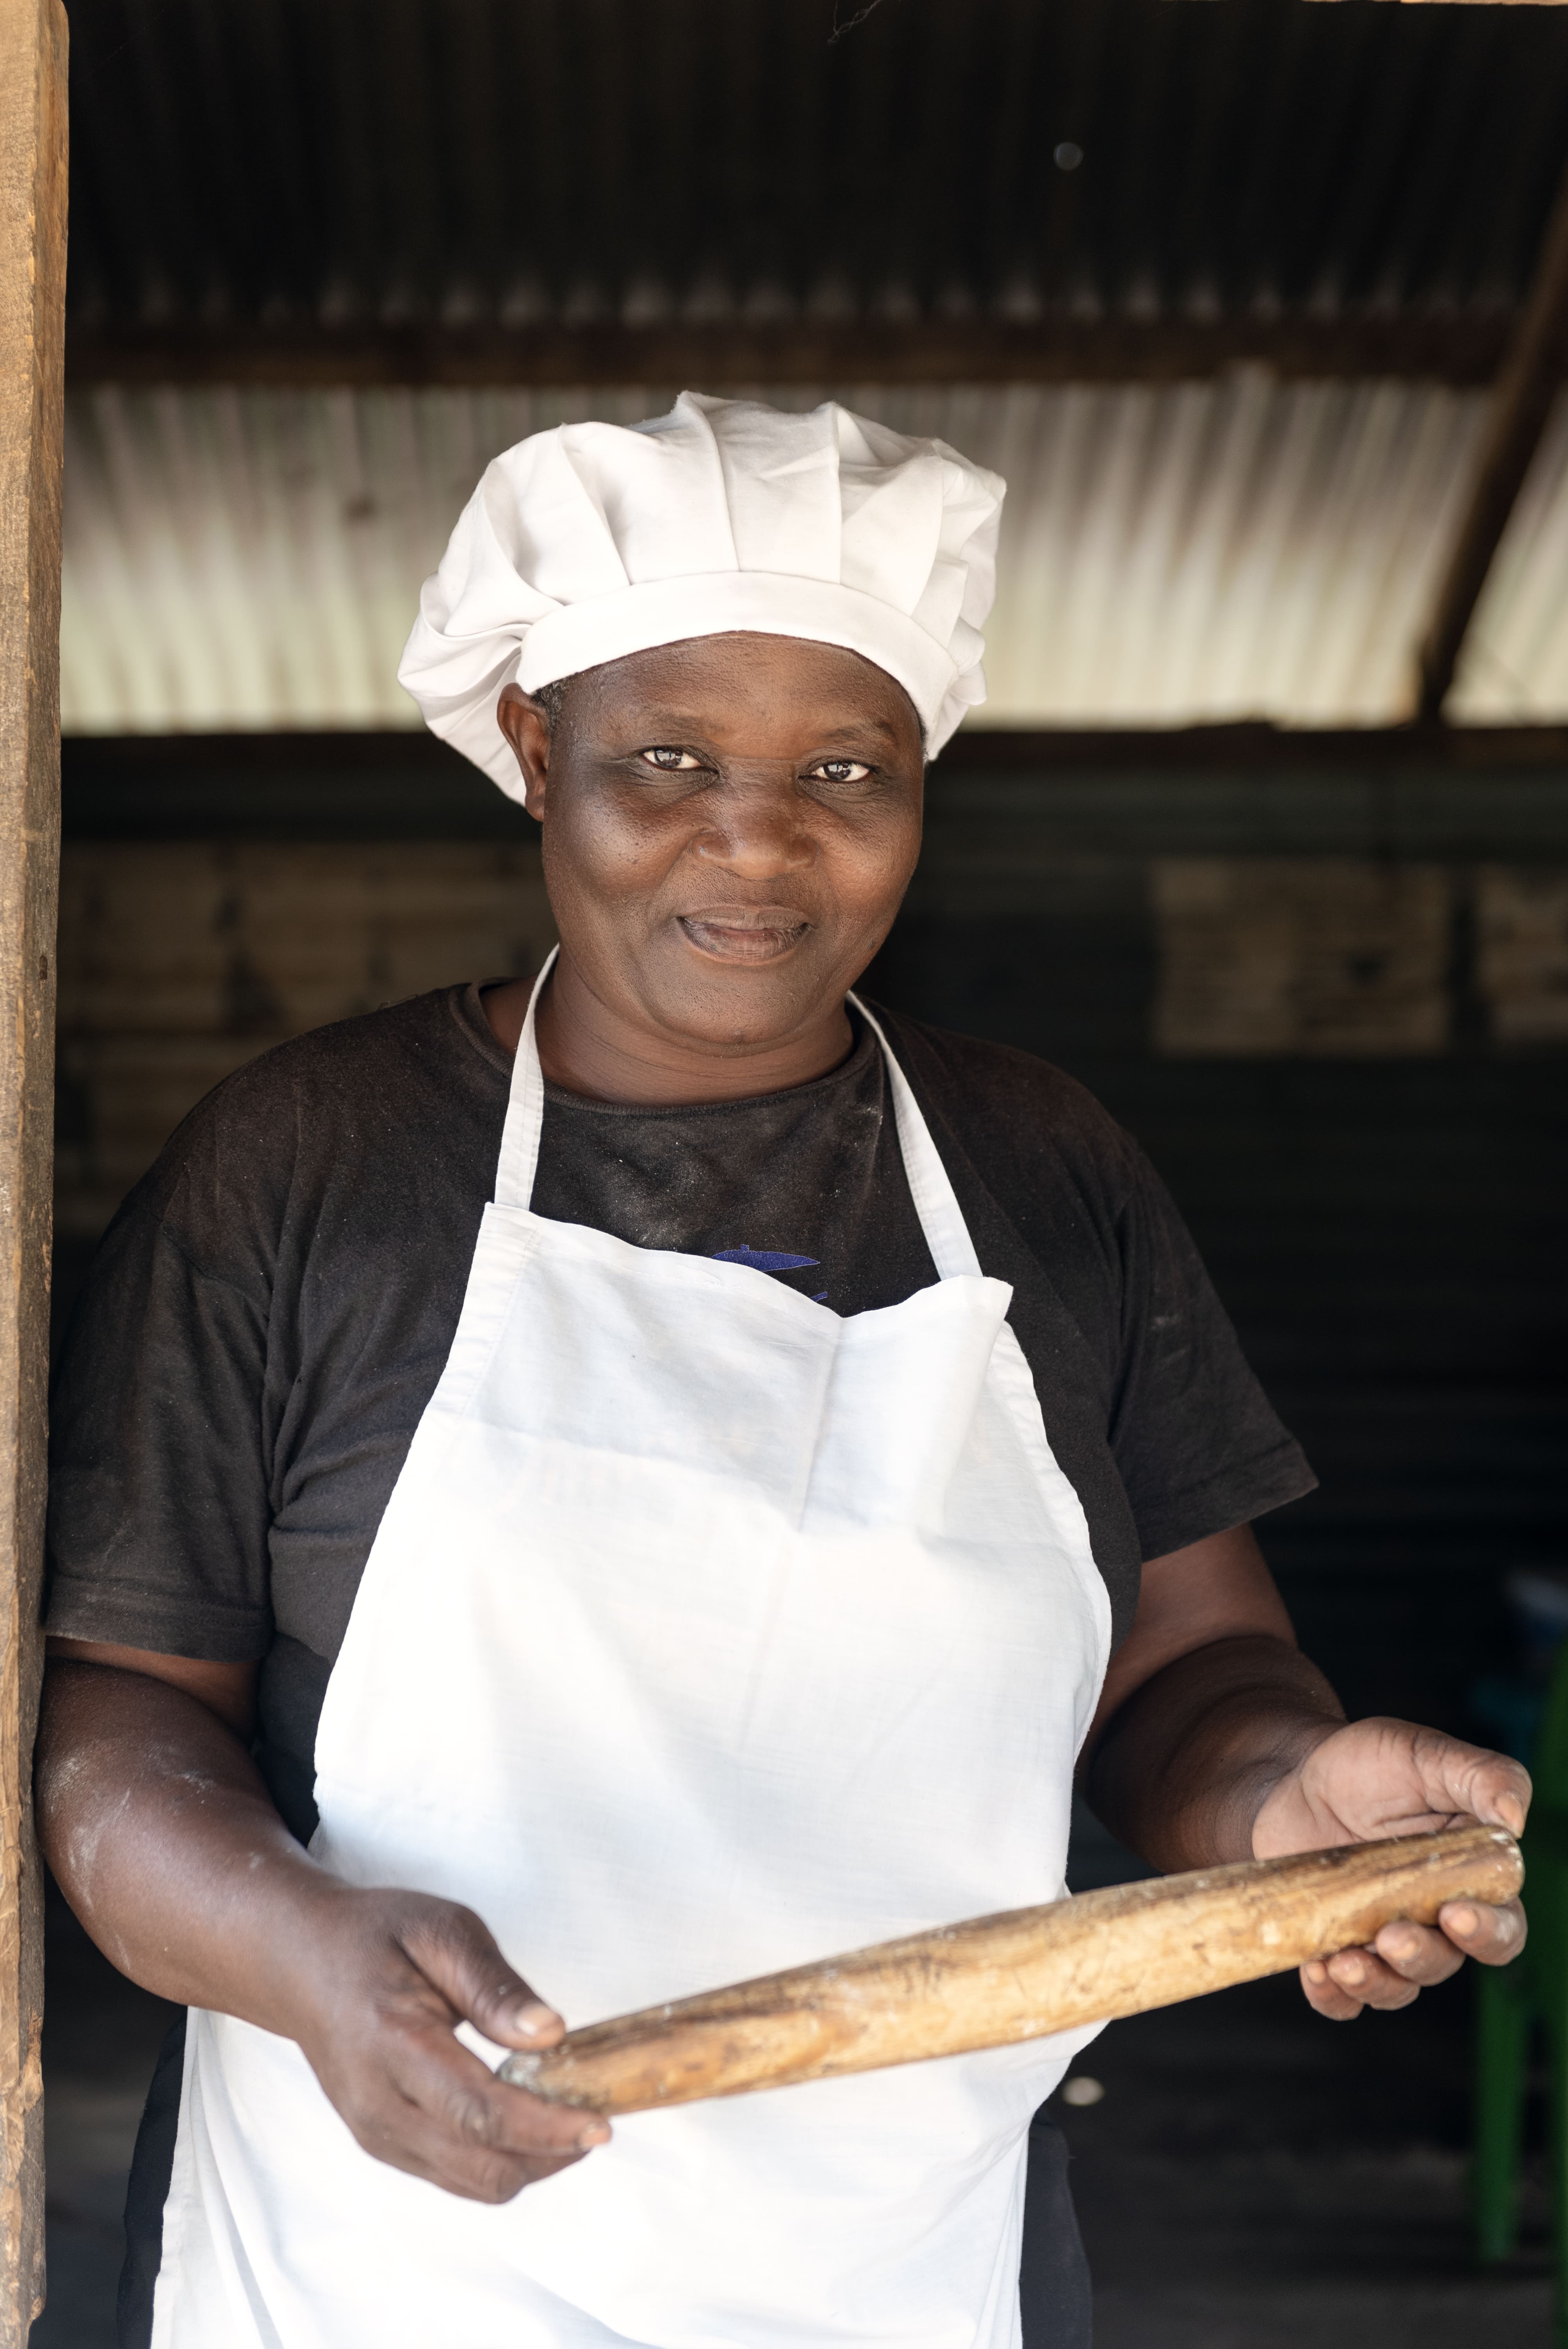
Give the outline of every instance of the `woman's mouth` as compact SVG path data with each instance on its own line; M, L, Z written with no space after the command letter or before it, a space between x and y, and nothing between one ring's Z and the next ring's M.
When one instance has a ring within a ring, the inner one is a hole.
M780 957L799 943L812 925L793 910L779 907L752 908L717 906L677 916L679 926L688 940L703 953L730 962L760 963Z

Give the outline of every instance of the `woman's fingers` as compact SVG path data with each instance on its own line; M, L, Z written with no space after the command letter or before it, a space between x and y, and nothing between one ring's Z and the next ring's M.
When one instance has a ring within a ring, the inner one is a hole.
M1375 1840L1389 1835L1438 1829L1456 1818L1471 1817L1520 1833L1524 1826L1532 1788L1527 1771L1508 1757L1400 1721L1375 1719L1350 1724L1319 1743L1301 1766L1300 1805L1310 1812L1310 1821L1269 1820L1261 1810L1253 1844L1260 1851L1283 1848L1311 1826L1324 1839ZM1522 1906L1459 1899L1442 1908L1436 1929L1400 1920L1380 1930L1371 1946L1304 1966L1300 1979L1310 2004L1333 2020L1350 2020L1366 2006L1388 2010L1408 2004L1421 1988L1446 1980L1468 1956L1489 1964L1505 1964L1522 1949L1526 1930Z
M1436 1984L1450 1977L1462 1964L1465 1952L1439 1930L1406 1920L1398 1920L1377 1932L1373 1946L1377 1956L1395 1975L1418 1988Z
M1380 1930L1372 1947L1352 1949L1326 1960L1312 1961L1301 1970L1302 1986L1310 2003L1330 2020L1351 2020L1366 2007L1389 2011L1409 2004L1421 1989L1449 1978L1469 1956L1483 1963L1506 1964L1522 1949L1527 1928L1521 1902L1495 1905L1460 1899L1444 1906L1436 1929L1400 1920Z
M489 1930L476 1914L455 1904L429 1901L412 1908L398 1934L404 1949L421 1974L442 1994L456 2013L498 2044L522 2050L553 2047L565 2033L562 2016L546 2004L507 1962Z
M506 2204L529 2187L570 2166L582 2156L523 2158L497 2152L455 2149L443 2131L422 2116L411 2116L398 2127L378 2134L361 2127L354 2131L362 2147L375 2158L459 2198L490 2205Z
M503 2084L434 2014L407 2013L382 2020L363 2045L335 2050L336 2061L323 2073L324 2084L363 2148L377 2158L462 2196L489 2202L509 2199L522 2188L571 2164L611 2135L607 2125L596 2116L552 2105Z
M1339 1992L1360 2005L1390 2012L1409 2004L1418 1994L1421 1983L1399 1973L1369 1947L1345 1951L1325 1961L1327 1976Z
M481 1920L459 1906L411 1892L344 1890L324 1911L323 1931L306 1955L326 1992L310 2004L298 2039L329 2097L366 2152L454 2193L489 2202L502 2201L608 2140L610 2127L596 2115L556 2106L501 2082L455 2034L463 2019L496 2044L524 2048L554 2044L564 2025L509 1965Z
M1349 1723L1323 1737L1268 1791L1257 1813L1253 1830L1253 1856L1265 1858L1295 1851L1441 1829L1460 1819L1475 1818L1519 1835L1524 1825L1532 1793L1529 1773L1509 1757L1439 1733L1391 1718L1375 1717Z
M1527 1935L1525 1912L1520 1899L1496 1905L1466 1899L1450 1901L1439 1911L1439 1924L1444 1936L1457 1950L1482 1963L1499 1965L1509 1963L1523 1948Z
M1523 1766L1507 1756L1471 1745L1439 1732L1422 1729L1410 1733L1409 1749L1415 1774L1434 1811L1477 1818L1487 1825L1501 1826L1515 1836L1523 1832L1532 1791L1530 1775Z
M387 2083L397 2100L386 2116L408 2147L421 2155L426 2173L450 2190L485 2200L508 2199L523 2186L572 2163L610 2137L609 2125L597 2116L550 2103L502 2083L451 2034L437 2027L406 2033L387 2068Z
M1330 1971L1330 1961L1312 1961L1299 1970L1304 1994L1315 2011L1327 2019L1342 2023L1354 2020L1362 2013L1365 2002L1361 1996L1342 1986Z
M1446 1980L1468 1956L1489 1964L1506 1964L1522 1949L1526 1931L1524 1912L1519 1900L1495 1905L1470 1899L1455 1899L1440 1909L1436 1929L1400 1920L1382 1929L1376 1938L1375 1950L1392 1970L1408 1981L1424 1985Z
M436 2116L401 2097L390 2094L384 2106L362 2110L347 2116L358 2143L375 2158L465 2199L497 2204L511 2199L526 2187L565 2168L583 2158L581 2151L520 2153L503 2147L470 2142L453 2133L449 2112Z
M1329 2020L1352 2021L1367 2007L1391 2012L1408 2005L1419 1995L1420 1984L1402 1978L1370 1949L1342 1952L1327 1960L1314 1961L1302 1969L1302 1984L1310 2003Z
M406 2033L387 2069L391 2085L446 2132L455 2145L491 2150L521 2158L574 2156L609 2140L609 2125L598 2116L571 2106L554 2105L503 2082L454 2037L438 2027Z

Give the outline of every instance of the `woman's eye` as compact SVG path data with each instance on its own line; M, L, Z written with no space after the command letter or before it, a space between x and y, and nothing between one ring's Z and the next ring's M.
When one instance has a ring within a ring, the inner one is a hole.
M850 784L864 780L872 773L869 764L854 760L840 759L822 761L811 771L817 776L837 784Z
M645 749L641 754L643 760L661 771L673 772L696 770L700 765L700 761L693 753L677 748L665 746Z

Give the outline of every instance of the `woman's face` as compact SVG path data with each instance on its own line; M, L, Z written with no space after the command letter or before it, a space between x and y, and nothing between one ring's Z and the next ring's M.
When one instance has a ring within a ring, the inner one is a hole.
M906 694L886 673L851 651L793 638L737 633L696 639L620 658L569 681L555 726L515 687L503 695L498 716L522 767L528 808L542 823L545 877L566 961L616 1020L686 1046L741 1055L784 1042L834 1012L888 932L919 854L923 760L920 724Z

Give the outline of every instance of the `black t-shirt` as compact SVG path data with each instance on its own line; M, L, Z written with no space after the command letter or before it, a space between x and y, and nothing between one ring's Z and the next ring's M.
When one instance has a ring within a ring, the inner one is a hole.
M450 988L311 1034L263 1055L221 1085L186 1121L109 1227L73 1319L57 1390L51 1510L49 1630L69 1636L202 1658L261 1662L259 1758L284 1816L303 1838L312 1831L315 1721L376 1528L453 1338L483 1206L490 1198L511 1070L473 986ZM1136 1606L1139 1562L1246 1520L1309 1489L1312 1475L1255 1382L1171 1199L1133 1143L1073 1080L1032 1057L886 1016L888 1034L932 1127L986 1271L1014 1284L1012 1313L1057 1456L1079 1494L1119 1635ZM847 1061L811 1084L740 1102L662 1109L601 1104L549 1088L533 1204L547 1217L590 1224L639 1246L741 1257L845 1315L898 1302L936 1278L903 1169L884 1061L860 1020Z
M239 1071L193 1112L109 1227L72 1321L57 1389L47 1627L61 1635L261 1666L259 1759L284 1818L303 1839L312 1832L315 1726L374 1533L450 1347L484 1206L491 1195L511 1070L472 987L449 989L298 1039ZM1010 1319L1030 1366L1054 1453L1080 1495L1119 1636L1136 1607L1140 1562L1243 1521L1309 1490L1312 1475L1256 1385L1170 1198L1132 1142L1076 1083L1037 1060L885 1015L885 1024L948 1169L985 1270L1014 1285ZM739 1257L846 1315L901 1301L935 1277L902 1165L883 1058L859 1019L850 1058L814 1083L756 1100L692 1108L614 1107L549 1090L532 1206L645 1247ZM1042 2113L1031 2137L1021 2297L1026 2348L1088 2349L1088 2291L1057 2135ZM122 2349L146 2349L179 2108L181 2032L162 2059L137 2144L119 2321Z

